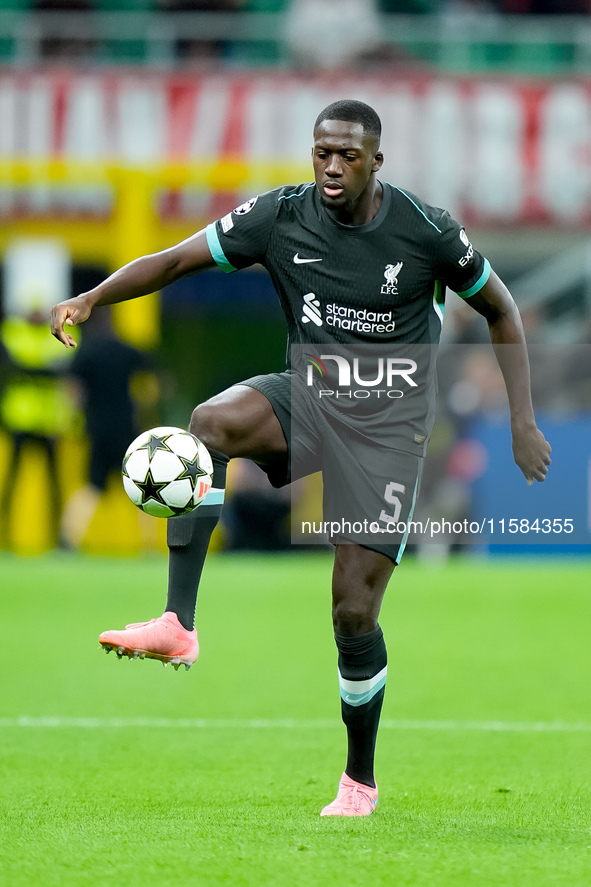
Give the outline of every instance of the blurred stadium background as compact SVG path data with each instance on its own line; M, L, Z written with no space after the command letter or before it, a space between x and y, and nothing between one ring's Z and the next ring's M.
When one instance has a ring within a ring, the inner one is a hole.
M2 490L2 545L23 553L38 553L57 545L62 504L87 483L88 446L79 398L62 348L46 337L45 314L52 303L89 288L121 264L141 254L171 245L260 191L287 182L308 181L311 126L318 111L331 100L348 95L372 103L384 121L385 177L448 209L466 224L472 239L512 289L522 311L534 352L535 394L543 428L565 447L556 456L558 479L541 500L548 517L576 517L585 542L590 531L591 447L589 443L591 296L591 5L582 0L219 0L1 0L0 9L0 247L2 254L2 323L0 483ZM138 425L186 424L194 404L248 375L283 368L285 325L266 272L256 268L234 276L212 270L146 299L114 307L116 335L149 356L131 383ZM509 461L491 462L492 453L507 445L503 400L489 352L471 348L487 338L483 322L450 297L443 342L461 347L448 362L443 357L441 416L433 441L424 497L441 516L496 515L493 491L520 481ZM290 545L286 522L289 505L245 465L237 464L231 477L230 507L215 544L232 548ZM82 541L84 551L121 554L164 549L163 522L142 526L114 477ZM315 491L307 487L298 493L298 504ZM22 457L17 470L11 461L17 449Z

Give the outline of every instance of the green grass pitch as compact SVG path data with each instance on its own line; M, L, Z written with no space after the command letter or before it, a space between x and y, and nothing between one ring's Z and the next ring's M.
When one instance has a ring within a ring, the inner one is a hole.
M425 885L498 885L502 887L574 887L591 884L591 642L591 564L583 561L461 561L433 570L407 559L392 579L381 618L389 650L389 676L377 757L380 803L375 816L361 820L319 819L319 808L332 799L344 762L344 731L341 725L329 601L331 557L323 553L268 557L211 557L203 581L197 618L203 653L191 672L103 655L96 642L99 631L160 614L166 580L164 559L119 560L51 555L38 559L0 558L2 653L0 676L0 883L5 886L82 887L112 883L122 887L206 885Z

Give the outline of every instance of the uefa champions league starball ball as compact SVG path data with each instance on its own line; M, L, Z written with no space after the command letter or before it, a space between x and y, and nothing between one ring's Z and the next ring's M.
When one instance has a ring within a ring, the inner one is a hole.
M129 446L124 457L122 468L123 485L130 500L139 508L148 514L158 517L174 517L190 512L200 504L211 487L213 471L211 456L204 444L189 432L180 428L164 426L151 429L139 435Z

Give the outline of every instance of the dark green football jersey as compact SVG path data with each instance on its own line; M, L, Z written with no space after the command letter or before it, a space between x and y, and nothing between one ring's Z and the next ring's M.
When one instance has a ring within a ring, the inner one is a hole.
M290 344L418 343L437 344L440 334L446 285L463 297L472 296L485 284L491 271L488 263L471 245L463 228L444 210L427 205L411 193L384 182L382 205L376 217L363 226L342 225L324 206L313 182L297 186L285 186L255 197L207 228L208 243L215 262L228 273L260 262L269 271L287 319Z
M490 274L490 264L472 247L463 228L442 209L431 207L412 194L384 183L382 204L376 217L363 226L350 226L339 223L323 205L314 183L284 187L256 196L207 228L208 245L218 266L229 272L258 263L268 268L288 322L288 361L302 387L301 404L313 402L339 427L363 436L370 442L424 454L435 416L435 350L440 336L446 285L467 298L484 286ZM292 415L293 426L308 424L307 406Z

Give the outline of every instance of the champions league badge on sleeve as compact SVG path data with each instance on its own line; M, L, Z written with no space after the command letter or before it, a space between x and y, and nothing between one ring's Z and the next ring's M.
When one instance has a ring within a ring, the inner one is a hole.
M234 215L244 215L250 212L253 208L257 202L258 196L255 196L233 210Z

